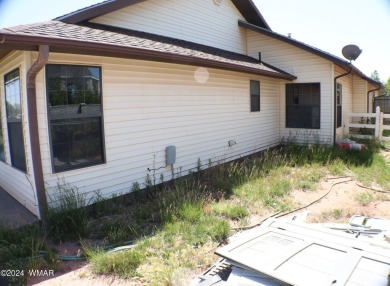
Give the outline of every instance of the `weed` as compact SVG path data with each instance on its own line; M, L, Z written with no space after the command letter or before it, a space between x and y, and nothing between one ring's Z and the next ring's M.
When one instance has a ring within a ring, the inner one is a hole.
M92 217L97 218L106 215L112 214L115 209L113 205L113 201L105 198L102 196L100 191L95 191L94 199L93 200L93 204L90 206L91 212Z
M145 178L145 186L148 190L149 189L152 187L153 187L153 182L151 177L149 173L148 173Z
M87 225L87 213L85 207L86 203L85 199L85 195L79 194L77 187L72 186L65 182L57 183L55 201L52 199L52 205L48 211L45 222L48 233L58 240L68 239L76 239L81 237L85 237L88 232Z
M140 186L138 182L134 182L132 183L131 192L135 192L140 190Z
M381 147L375 142L367 143L368 149L362 152L348 152L334 148L316 145L299 146L290 142L281 147L266 151L232 162L215 164L209 159L209 169L202 170L200 158L194 170L199 172L181 178L181 167L176 174L176 180L155 186L155 174L148 174L145 179L146 190L140 191L140 185L135 181L131 187L131 194L126 195L126 200L105 200L97 191L93 217L121 212L120 215L99 218L96 222L96 228L100 230L98 238L110 243L120 244L129 240L137 239L137 245L129 251L110 254L84 247L95 272L101 274L113 274L124 278L128 278L142 275L141 282L146 282L150 285L175 285L182 282L197 269L208 267L213 260L213 252L218 244L224 241L231 233L230 223L242 226L249 222L249 215L293 209L294 203L289 195L292 189L316 190L318 183L326 173L341 175L348 169L364 182L374 179L377 184L390 188L390 171L384 160L376 153ZM55 208L51 209L47 229L59 239L64 239L66 232L74 238L82 237L88 228L84 224L88 218L83 208L85 201L76 188L64 184L58 187L59 198ZM23 262L20 258L36 253L38 249L45 247L41 240L31 239L31 235L17 236L17 246L13 245L13 239L7 238L7 244L3 244L2 240L7 234L0 232L0 262L15 263L14 267ZM335 209L321 214L317 219L323 221L344 219L349 213L342 209ZM55 266L56 256L52 253L44 257L45 263L38 260L29 262L37 266L51 263ZM366 204L374 200L372 194L356 198ZM315 141L315 134L308 134L308 140ZM160 175L160 182L164 183L164 177Z
M321 212L322 213L318 215L313 218L311 218L311 221L316 223L331 222L335 221L338 222L347 222L348 220L355 212L354 210L346 209L332 209L334 210L329 210Z
M373 195L371 193L367 192L363 192L355 196L355 200L360 204L363 206L366 206L375 200Z
M103 224L102 231L103 229L104 238L108 243L117 244L125 243L126 242L133 239L137 236L138 230L136 225L133 225L126 220L126 218L120 218L115 220L105 221Z
M10 229L0 225L0 264L3 269L11 269L23 271L26 273L28 269L36 269L35 267L54 269L56 269L56 265L55 261L48 260L46 257L40 257L40 250L47 250L46 237L42 229L37 223L33 225L17 229ZM9 281L4 285L25 285L26 283L27 275L17 276L7 277Z
M123 252L111 253L107 254L102 252L88 252L89 258L93 265L93 271L98 274L114 274L119 276L122 278L128 278L141 275L137 272L137 268L141 265L145 258L144 254L139 251L135 250L130 250Z
M233 220L237 220L242 219L246 217L250 214L247 208L242 205L238 205L234 202L226 201L222 201L224 202L215 203L212 207L212 213L217 215L221 215L225 217Z

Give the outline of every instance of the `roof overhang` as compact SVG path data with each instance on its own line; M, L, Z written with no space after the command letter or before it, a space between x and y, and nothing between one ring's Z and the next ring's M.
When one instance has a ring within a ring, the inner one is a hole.
M294 80L296 77L285 72L262 70L253 67L238 65L227 62L212 60L205 58L168 53L146 49L135 48L94 42L89 42L77 40L52 38L26 35L0 34L0 55L4 56L13 50L32 51L39 51L39 45L48 45L50 48L50 52L59 53L79 54L121 58L134 59L152 61L207 67L238 72L287 80Z

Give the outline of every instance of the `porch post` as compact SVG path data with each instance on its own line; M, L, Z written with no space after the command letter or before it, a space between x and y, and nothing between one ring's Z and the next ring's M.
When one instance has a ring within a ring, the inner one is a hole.
M381 114L379 105L376 109L375 126L375 139L380 140L381 140Z

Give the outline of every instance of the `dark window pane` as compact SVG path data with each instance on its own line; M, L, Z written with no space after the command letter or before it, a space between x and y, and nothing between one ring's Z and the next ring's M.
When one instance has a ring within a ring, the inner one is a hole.
M9 136L10 150L11 160L12 166L22 171L26 172L26 165L24 145L22 125L22 122L9 122L8 125L8 132Z
M304 84L286 84L286 128L303 128L320 129L320 83L306 83Z
M0 161L6 162L5 161L4 145L4 141L2 129L2 124L1 117L2 119L1 111L1 107L0 109Z
M51 136L52 142L54 167L55 171L70 169L81 166L89 165L103 162L101 122L101 118L82 118L80 119L52 120L51 125Z
M250 87L251 111L260 111L260 82L251 80L250 83Z
M338 106L337 107L337 128L342 126L342 106L340 105Z
M19 70L18 69L4 76L7 120L10 153L12 166L22 171L26 172L26 164L23 132L21 103L20 86ZM4 149L2 152L4 157Z

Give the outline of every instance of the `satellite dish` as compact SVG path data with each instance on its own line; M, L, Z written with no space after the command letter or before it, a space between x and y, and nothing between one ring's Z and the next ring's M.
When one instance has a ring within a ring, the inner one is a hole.
M351 61L355 61L360 55L362 51L358 46L354 45L347 45L342 49L342 53L345 58Z

